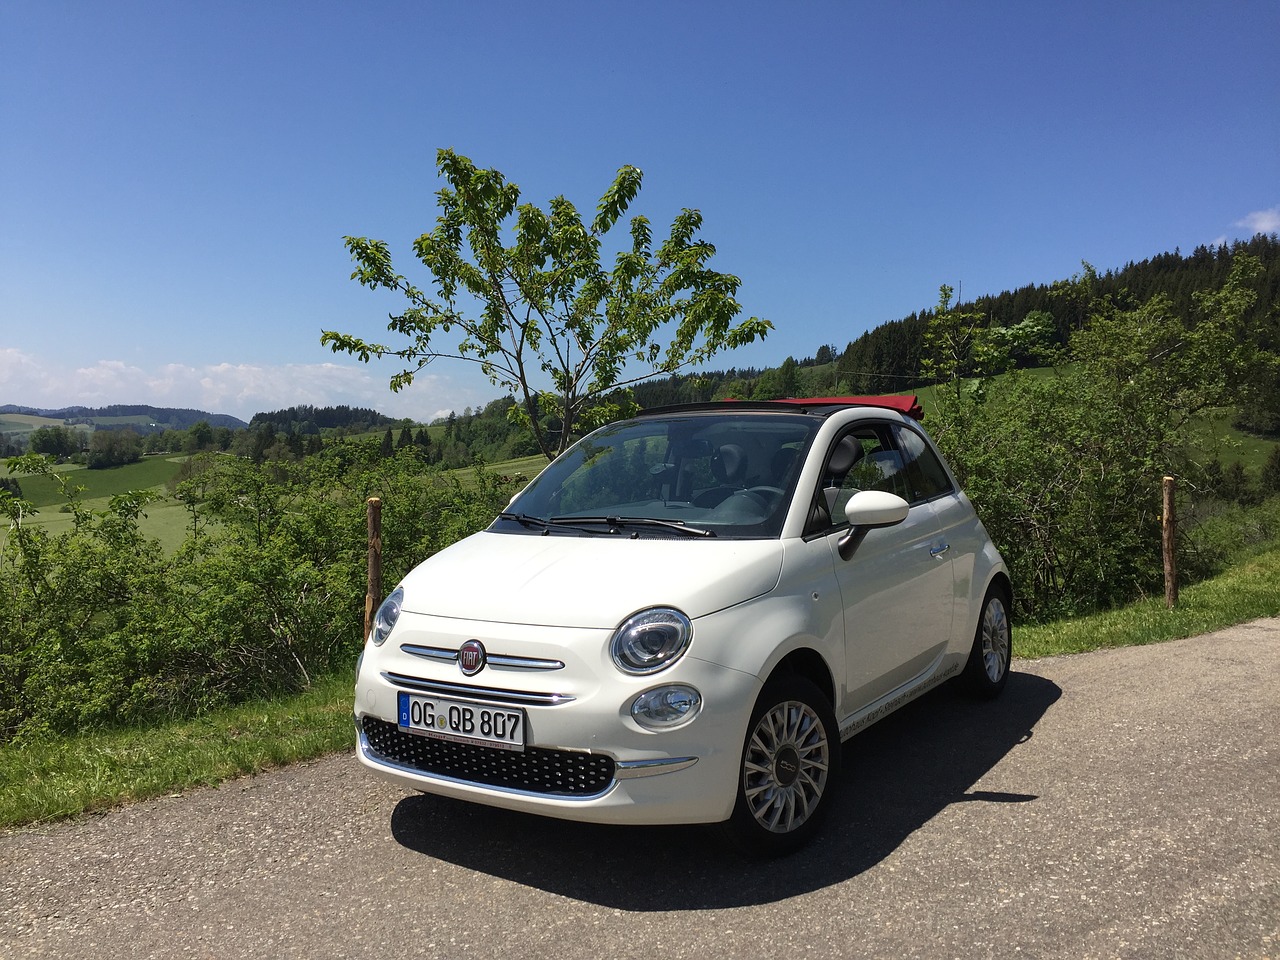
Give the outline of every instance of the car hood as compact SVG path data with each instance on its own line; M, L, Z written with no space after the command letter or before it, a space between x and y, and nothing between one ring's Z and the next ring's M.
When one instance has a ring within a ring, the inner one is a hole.
M403 581L405 611L452 618L538 625L612 629L633 612L655 605L676 607L693 619L770 592L779 580L783 551L779 540L632 539L618 536L570 537L509 534L484 531L457 542L416 567Z

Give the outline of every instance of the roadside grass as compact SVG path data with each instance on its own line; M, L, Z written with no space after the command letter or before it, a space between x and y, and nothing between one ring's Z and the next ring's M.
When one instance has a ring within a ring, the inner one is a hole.
M1148 644L1197 635L1260 618L1280 616L1280 545L1242 561L1215 578L1181 589L1178 605L1172 610L1166 610L1163 597L1147 599L1117 610L1046 624L1015 628L1015 654L1021 658L1034 658L1084 652L1105 648Z
M246 704L208 714L202 718L142 728L97 732L0 748L0 828L42 822L207 785L349 748L355 742L351 717L354 671L319 679L307 693Z
M91 732L71 737L0 747L0 828L36 823L173 793L352 748L354 736L351 718L353 672L319 679L307 693L251 703L188 720L139 729ZM1146 644L1195 635L1263 617L1280 616L1280 545L1238 563L1219 577L1184 589L1177 609L1167 612L1160 597L1115 611L1041 626L1015 627L1015 652L1023 659L1076 653L1108 647Z

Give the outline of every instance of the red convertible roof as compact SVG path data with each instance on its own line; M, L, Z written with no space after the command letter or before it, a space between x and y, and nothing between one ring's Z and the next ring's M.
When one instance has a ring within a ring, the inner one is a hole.
M787 398L764 401L743 401L730 398L725 400L667 406L644 410L640 415L698 410L712 410L721 408L726 402L743 409L776 410L780 407L794 408L803 412L825 415L840 409L858 406L868 406L893 410L917 420L923 419L923 409L916 395L893 395L889 396L855 396L812 398Z
M916 395L891 395L889 396L854 396L819 398L787 398L769 402L809 407L827 407L869 406L894 410L918 420L923 419L923 409Z

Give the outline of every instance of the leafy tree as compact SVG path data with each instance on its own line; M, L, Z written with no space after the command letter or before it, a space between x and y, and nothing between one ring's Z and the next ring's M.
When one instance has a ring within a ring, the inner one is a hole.
M925 328L921 350L921 374L933 381L947 384L958 394L966 377L984 378L1006 369L1009 363L1009 352L1004 343L986 326L982 313L952 307L953 288L945 284L940 287L939 302L935 312Z
M520 190L497 170L481 168L447 148L437 153L437 169L448 185L436 193L441 210L435 229L415 241L414 252L434 277L435 299L395 271L386 242L362 237L344 238L356 266L352 277L368 288L399 291L410 303L403 313L392 315L387 329L408 338L407 346L394 347L327 330L320 339L336 352L347 352L365 361L390 354L407 365L389 381L392 390L403 389L426 364L441 356L476 362L493 383L519 398L512 415L531 430L541 451L550 458L567 448L578 429L592 427L626 412L626 398L616 399L619 388L698 364L722 350L752 342L773 328L768 321L753 317L737 324L739 278L707 267L715 246L697 237L703 221L698 210L685 209L675 218L668 238L654 250L649 220L639 214L630 220L630 241L607 270L601 260L601 245L641 189L641 170L624 165L598 203L595 217L586 225L570 200L557 195L545 210L520 200ZM439 335L460 334L456 348L439 345ZM464 303L472 297L482 305L477 316L469 313ZM632 361L644 369L633 375L626 368Z
M91 469L108 468L134 462L142 457L142 441L136 432L128 428L121 430L98 430L93 433L90 442L87 465Z
M933 432L1010 566L1018 605L1034 620L1084 612L1160 591L1160 477L1168 474L1197 478L1201 487L1215 487L1221 497L1251 502L1255 496L1239 466L1198 468L1192 455L1196 418L1207 409L1232 404L1249 382L1249 371L1267 362L1240 332L1252 295L1250 258L1241 255L1224 281L1194 298L1201 308L1197 323L1178 314L1164 293L1132 306L1090 289L1095 276L1087 268L1068 295L1089 301L1087 318L1071 338L1072 364L1043 379L1016 374L1001 381L997 389L944 389L929 414Z
M29 450L34 453L45 454L61 458L71 456L82 449L78 431L62 426L39 427L32 432L28 444Z
M1243 505L1255 504L1259 500L1241 461L1233 461L1223 472L1220 490L1220 494L1223 499L1237 502Z
M214 443L214 432L208 420L200 420L191 426L187 432L187 438L183 448L188 452L197 452L211 448Z
M385 458L389 458L394 454L395 450L393 432L389 426L383 436L380 449L381 455Z
M1264 495L1270 496L1280 494L1280 445L1273 447L1262 469L1261 476L1261 489Z
M767 370L759 376L751 395L752 400L768 400L799 396L800 388L797 362L789 355L779 368Z

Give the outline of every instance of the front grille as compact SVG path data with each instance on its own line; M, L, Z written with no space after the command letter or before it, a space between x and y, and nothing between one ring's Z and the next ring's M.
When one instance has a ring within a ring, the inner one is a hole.
M593 796L605 790L614 779L615 764L611 757L584 753L530 747L522 752L508 751L469 744L462 744L403 732L394 724L371 717L362 717L362 728L373 756L400 766L467 782L555 796Z

